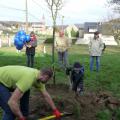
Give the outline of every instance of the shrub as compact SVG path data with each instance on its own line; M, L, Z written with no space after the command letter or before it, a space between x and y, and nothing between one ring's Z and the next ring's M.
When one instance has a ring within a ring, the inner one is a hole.
M116 120L120 120L120 108L116 109L116 113L115 111L116 115Z
M73 108L73 112L76 118L76 120L80 120L80 114L81 116L80 111L80 104L76 102L75 103Z
M66 30L65 32L65 36L68 37L68 34Z
M73 38L72 41L73 44L75 44L77 40L76 38Z
M75 31L73 28L71 31L71 37L79 37L79 31Z
M49 44L53 43L53 38L46 38L45 43Z
M111 115L110 111L106 109L107 110L100 111L98 112L96 116L97 116L97 120L110 120L111 119Z

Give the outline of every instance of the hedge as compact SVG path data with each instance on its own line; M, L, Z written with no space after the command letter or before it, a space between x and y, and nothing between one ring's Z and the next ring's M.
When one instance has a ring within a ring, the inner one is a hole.
M53 43L53 38L46 38L45 42L43 43L49 43L47 44Z

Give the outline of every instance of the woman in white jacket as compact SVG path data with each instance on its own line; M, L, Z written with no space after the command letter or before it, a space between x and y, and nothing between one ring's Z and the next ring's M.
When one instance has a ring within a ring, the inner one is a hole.
M94 34L94 37L90 39L89 46L90 61L90 71L94 71L93 70L94 59L96 59L96 71L99 71L100 65L100 57L102 53L102 51L104 47L103 43L100 37L99 38L99 33L97 30Z

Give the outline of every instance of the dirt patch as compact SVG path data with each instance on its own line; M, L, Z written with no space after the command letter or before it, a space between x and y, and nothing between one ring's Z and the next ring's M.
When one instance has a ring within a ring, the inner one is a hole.
M111 105L110 100L116 105L120 104L119 103L119 101L111 100L111 96L109 94L97 93L98 94L91 92L85 92L83 95L76 98L73 92L69 90L68 86L64 85L57 85L55 86L51 85L47 85L47 89L49 93L50 93L52 97L55 102L56 106L58 107L61 112L66 112L73 113L73 115L71 116L61 118L61 120L97 120L96 116L97 112L106 107ZM43 97L35 90L31 91L33 92L30 98L30 117L32 120L36 120L47 116L52 115L52 111L48 104L44 101ZM112 107L114 110L113 106L112 104Z

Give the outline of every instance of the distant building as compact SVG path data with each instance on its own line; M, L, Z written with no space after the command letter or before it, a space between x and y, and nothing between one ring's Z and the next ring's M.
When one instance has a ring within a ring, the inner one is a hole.
M44 14L41 21L42 22L34 22L32 23L32 27L33 31L38 32L44 34L46 30L46 26Z
M100 22L85 22L84 25L84 33L92 33L96 31L102 32L101 31L101 27Z
M76 24L74 25L78 28L79 32L79 38L83 38L84 34L84 24Z
M47 27L46 32L47 35L52 35L53 33L53 27L49 27L51 26Z
M67 26L65 30L67 33L69 38L71 38L72 37L71 32L73 30L76 32L80 31L79 30L76 25L70 25L68 26Z
M101 22L85 22L84 25L84 27L79 29L79 34L82 30L83 29L84 29L83 36L84 37L81 36L79 37L76 43L77 44L88 44L90 40L90 37L91 39L94 35L94 32L97 31L99 31L101 34L101 31L103 27L100 26L103 26L99 23ZM108 45L117 45L117 43L114 38L114 36L110 35L106 35L100 34L100 36L105 44ZM118 24L117 27L119 27Z

